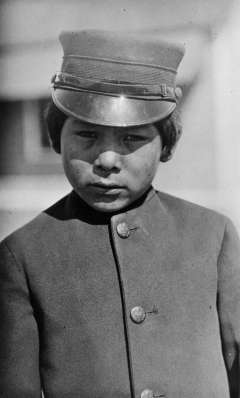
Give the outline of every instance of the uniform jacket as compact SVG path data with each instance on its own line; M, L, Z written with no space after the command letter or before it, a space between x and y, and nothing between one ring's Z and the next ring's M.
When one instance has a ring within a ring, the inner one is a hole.
M234 228L226 218L212 211L162 193L151 191L127 211L110 216L93 211L73 192L1 243L0 264L1 323L0 392L0 398L39 398L43 389L45 398L146 398L157 397L180 398L240 398L239 352L240 330L240 287L239 244Z

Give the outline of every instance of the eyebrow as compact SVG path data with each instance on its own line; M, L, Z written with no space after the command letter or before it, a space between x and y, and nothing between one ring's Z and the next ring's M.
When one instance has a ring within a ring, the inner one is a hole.
M93 131L93 130L102 132L100 131L103 129L110 128L114 128L114 126L107 126L90 123L73 118L73 127ZM148 134L149 136L149 130L147 133L145 127L149 126L147 125L145 126L125 126L127 127L121 126L115 126L115 127L120 134L122 133L133 134Z

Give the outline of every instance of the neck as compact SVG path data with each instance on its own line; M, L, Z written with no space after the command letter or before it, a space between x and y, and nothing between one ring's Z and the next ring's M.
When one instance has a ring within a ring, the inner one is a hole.
M69 197L69 201L68 206L72 216L79 218L83 221L93 224L108 224L112 216L118 214L123 213L140 206L144 203L149 194L153 189L151 186L142 196L128 206L121 209L117 211L111 212L104 212L98 211L93 208L86 203L75 191L72 191Z

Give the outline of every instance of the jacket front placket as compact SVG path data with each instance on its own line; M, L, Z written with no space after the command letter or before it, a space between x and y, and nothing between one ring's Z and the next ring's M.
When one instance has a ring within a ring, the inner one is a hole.
M147 199L142 206L119 215L115 215L111 220L111 229L116 262L117 263L125 324L128 354L129 374L133 398L143 398L164 397L166 386L163 379L161 383L161 366L159 362L161 355L161 346L163 342L161 336L161 329L159 321L159 297L158 293L164 285L164 279L161 275L159 256L160 249L156 235L159 231L159 225L166 231L168 222L160 204L159 199L156 194ZM167 291L165 286L162 291Z

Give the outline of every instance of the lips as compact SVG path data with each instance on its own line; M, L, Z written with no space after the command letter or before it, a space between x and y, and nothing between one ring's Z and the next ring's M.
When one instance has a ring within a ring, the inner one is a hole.
M116 194L120 192L120 191L124 189L124 186L111 182L98 182L94 183L91 183L90 186L95 192L104 193L109 193Z
M98 187L106 189L112 189L123 188L123 186L110 182L108 183L97 182L99 183L92 183L91 186Z

